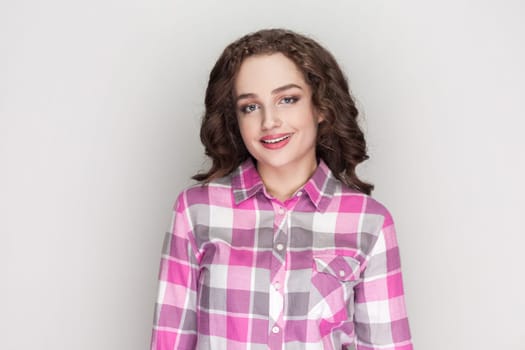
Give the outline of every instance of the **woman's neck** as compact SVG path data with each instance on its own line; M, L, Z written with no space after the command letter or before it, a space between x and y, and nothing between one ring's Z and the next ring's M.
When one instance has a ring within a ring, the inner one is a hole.
M277 199L283 202L292 197L294 193L308 181L317 168L317 163L315 159L311 164L306 164L302 166L292 166L275 168L266 166L262 167L258 167L258 171L268 193Z

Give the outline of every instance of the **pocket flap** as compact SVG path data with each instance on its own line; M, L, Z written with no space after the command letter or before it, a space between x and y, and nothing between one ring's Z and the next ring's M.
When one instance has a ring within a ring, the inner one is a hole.
M360 265L359 261L354 258L348 256L332 255L320 255L315 257L314 255L315 267L318 272L326 273L334 276L340 280L345 281L350 281L358 279L360 271Z

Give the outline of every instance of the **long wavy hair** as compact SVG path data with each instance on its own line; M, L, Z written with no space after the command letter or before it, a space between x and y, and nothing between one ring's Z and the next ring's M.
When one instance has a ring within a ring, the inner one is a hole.
M351 96L346 78L333 56L317 42L307 37L285 29L265 29L246 35L227 46L211 71L205 97L205 112L201 123L200 137L205 149L205 154L212 159L210 170L193 175L193 179L204 183L229 174L250 156L241 138L234 103L234 85L237 74L244 59L250 56L265 54L281 53L293 61L303 74L305 80L312 90L312 103L324 117L318 128L316 150L316 156L324 160L336 178L348 186L369 195L375 186L359 179L356 173L356 166L368 158L365 139L357 119L358 111Z

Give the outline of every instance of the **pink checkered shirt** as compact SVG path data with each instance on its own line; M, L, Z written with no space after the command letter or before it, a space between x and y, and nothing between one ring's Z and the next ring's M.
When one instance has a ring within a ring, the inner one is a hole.
M410 350L412 346L405 305L399 252L392 217L384 206L369 196L348 188L335 178L323 160L312 177L292 198L283 203L271 197L266 191L252 161L247 159L233 174L203 186L197 185L183 191L175 204L172 226L165 239L159 277L159 292L156 306L151 348L157 350L188 349L287 349L309 349Z

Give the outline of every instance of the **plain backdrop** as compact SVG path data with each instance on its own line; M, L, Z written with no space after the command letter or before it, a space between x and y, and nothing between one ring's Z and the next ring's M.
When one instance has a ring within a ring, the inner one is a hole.
M323 43L340 61L359 106L371 158L358 168L362 177L376 185L373 196L385 204L394 215L401 249L408 311L416 350L525 349L525 276L524 182L525 16L523 0L385 1L221 1L135 0L48 1L24 0L0 3L0 349L46 350L147 349L149 342L163 234L169 227L173 202L179 190L192 183L189 177L205 165L198 134L207 75L226 44L246 33L266 27L284 27L307 34Z

